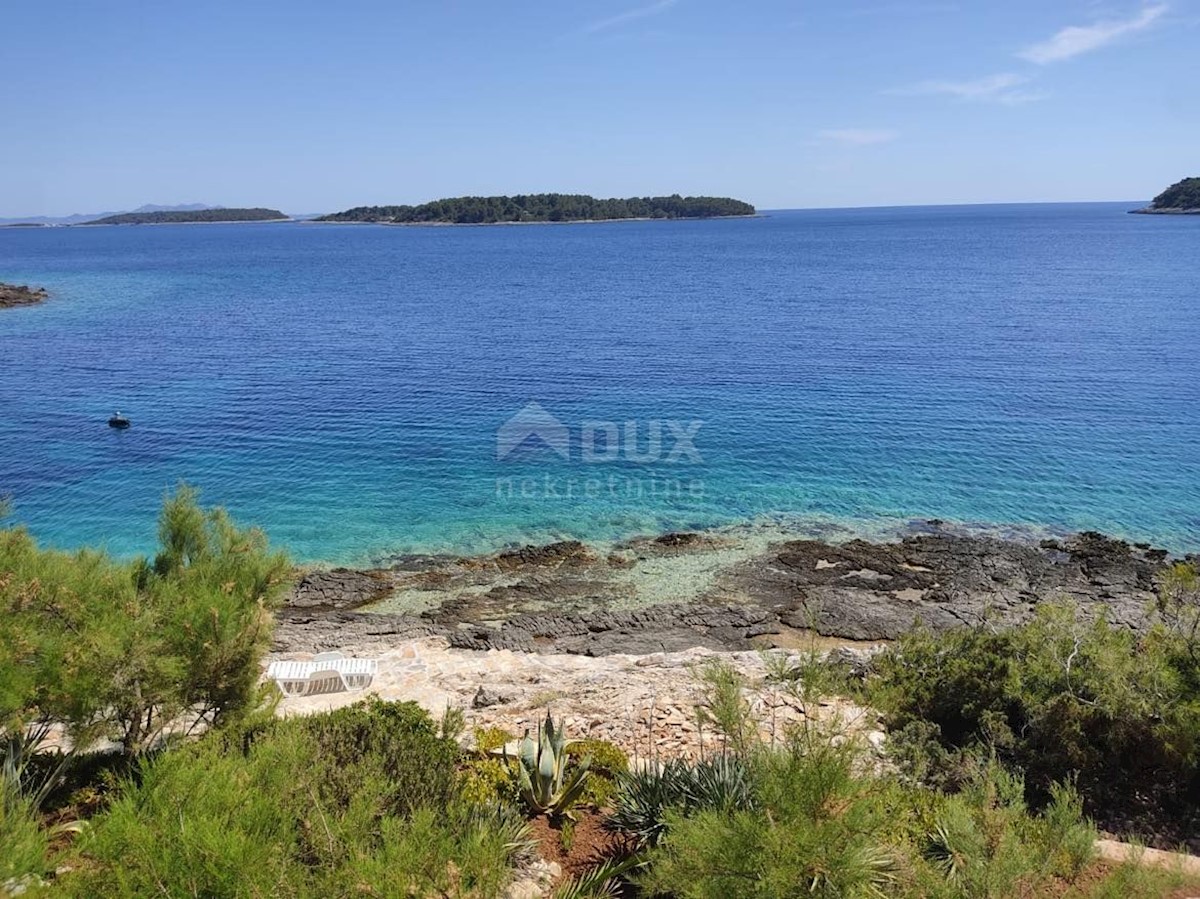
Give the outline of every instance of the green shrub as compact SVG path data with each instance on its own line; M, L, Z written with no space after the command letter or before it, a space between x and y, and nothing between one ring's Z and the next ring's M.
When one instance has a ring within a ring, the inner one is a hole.
M566 747L566 752L569 757L581 760L587 758L591 760L590 770L612 776L625 772L629 766L628 757L622 749L612 742L598 739L584 739L571 742Z
M513 763L494 758L473 759L465 763L458 774L459 780L458 790L464 799L476 805L487 806L499 804L514 804L520 801L515 770Z
M1041 816L1031 815L1025 805L1023 780L992 761L952 796L868 772L854 747L815 743L798 737L783 750L758 752L741 768L750 796L742 802L688 807L686 800L661 804L649 830L644 870L636 879L647 894L702 899L722 897L877 896L944 897L948 899L1011 899L1041 895L1055 884L1076 879L1092 861L1096 830L1083 816L1078 795L1071 787L1054 787L1052 800ZM642 781L664 793L663 778Z
M582 803L598 808L608 807L616 795L618 777L628 771L628 758L624 751L611 742L597 739L587 739L572 742L566 746L567 757L580 761L590 759L589 775L581 797Z
M1161 818L1200 812L1200 693L1186 669L1187 652L1180 636L1162 628L1141 639L1126 629L1110 626L1104 619L1084 623L1072 607L1044 605L1030 624L998 632L986 626L938 635L917 631L877 661L878 675L867 682L871 702L886 713L892 756L906 773L936 787L955 788L983 758L995 753L1005 764L1025 774L1030 800L1039 806L1051 800L1051 785L1074 777L1090 812L1152 810Z
M140 783L131 782L78 845L86 857L77 875L63 881L73 895L137 896L156 892L166 895L201 894L219 896L280 894L287 888L289 856L296 851L307 816L289 814L289 809L300 805L309 783L310 761L299 740L261 742L249 760L198 747L164 753L141 764Z
M935 891L949 887L954 895L969 899L1000 899L1021 894L1034 895L1051 885L1052 878L1074 881L1094 858L1095 828L1083 817L1081 803L1072 787L1054 787L1052 800L1041 816L1030 816L1025 804L1023 779L992 763L958 794L942 798L933 826L922 841L923 856L931 863L936 879L926 887Z
M149 757L77 846L82 857L61 884L72 895L328 896L345 894L494 896L509 876L511 860L527 853L526 837L502 811L479 813L456 790L454 742L440 736L432 719L412 703L388 704L375 700L322 715L279 721L248 734L212 733L194 744Z
M387 818L381 822L377 849L369 853L354 854L343 867L322 869L310 896L319 897L342 896L354 893L371 896L472 897L483 899L500 895L510 876L508 862L512 854L506 831L494 826L487 826L461 806L447 809L422 808L406 819Z
M760 753L750 769L757 802L755 809L703 810L688 815L674 808L666 813L667 835L649 854L647 870L637 880L650 895L667 895L697 899L727 899L732 896L771 897L880 895L896 882L897 855L883 838L889 823L882 806L874 800L870 782L854 777L852 754L829 746L824 751Z
M490 753L497 752L515 739L515 736L505 729L498 727L475 728L474 732L475 744L475 750L480 753Z
M704 690L704 703L697 709L701 722L711 724L725 737L727 749L739 754L746 754L757 741L757 733L750 706L743 693L745 685L744 678L733 666L723 659L712 659L698 668L698 675Z
M297 729L309 740L324 772L318 787L322 801L338 808L346 808L360 787L360 782L366 775L377 777L384 785L380 793L380 804L388 814L403 815L420 806L449 804L454 796L458 748L453 740L440 736L434 723L427 713L414 702L386 702L375 697L325 714L289 720L280 725L280 730Z
M1049 868L1053 874L1073 883L1096 857L1096 842L1099 835L1094 825L1084 816L1082 799L1072 784L1057 784L1051 787L1051 799L1035 824L1037 841L1047 856Z

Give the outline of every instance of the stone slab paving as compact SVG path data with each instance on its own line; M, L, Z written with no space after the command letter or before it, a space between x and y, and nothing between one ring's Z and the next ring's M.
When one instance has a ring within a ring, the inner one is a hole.
M695 757L721 749L723 737L698 720L697 709L704 699L696 668L718 657L736 668L748 681L746 696L761 724L763 740L782 739L787 729L808 719L827 723L836 718L878 747L882 739L874 713L846 701L832 699L806 710L783 690L764 683L767 672L766 658L758 652L726 653L699 648L680 652L645 655L610 655L597 658L571 654L551 655L498 650L476 651L451 648L446 640L434 637L404 642L380 654L368 655L377 660L379 671L369 689L284 699L279 707L282 715L305 714L341 707L375 694L386 700L414 700L437 718L448 706L465 711L468 728L500 726L519 737L526 729L534 730L549 708L557 719L566 719L568 737L609 739L633 757ZM274 655L269 660L310 658L305 654ZM356 656L353 646L342 648L347 655Z

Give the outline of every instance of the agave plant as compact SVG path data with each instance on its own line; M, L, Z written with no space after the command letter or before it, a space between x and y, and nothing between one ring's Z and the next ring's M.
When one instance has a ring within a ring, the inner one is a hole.
M568 772L567 767L569 759L566 749L568 742L563 729L556 726L548 710L544 723L539 727L536 741L526 732L518 747L517 768L518 788L523 800L534 814L545 814L552 818L571 817L570 812L579 799L586 783L591 759L585 758Z

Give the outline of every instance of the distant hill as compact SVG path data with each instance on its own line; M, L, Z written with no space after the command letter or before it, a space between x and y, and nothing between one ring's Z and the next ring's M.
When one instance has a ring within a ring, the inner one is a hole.
M1200 214L1200 176L1183 179L1170 187L1155 198L1149 207L1133 211L1140 214Z
M262 208L203 208L194 210L142 211L114 215L81 224L92 225L162 224L177 223L219 223L288 220L288 216L277 210Z
M0 226L15 225L69 225L85 223L131 211L137 213L167 211L191 211L221 208L205 204L194 203L165 206L147 204L132 210L117 210L86 214L73 214L65 216L33 216L0 218Z
M99 217L115 214L111 212L83 214L75 214L64 216L35 216L0 218L0 226L42 226L79 224L93 220Z
M135 213L164 212L173 212L177 211L184 212L219 209L224 207L196 203L194 204L162 205L146 204L131 211Z
M679 195L620 199L599 199L585 195L555 194L447 198L415 206L409 205L359 207L320 217L316 221L333 222L364 222L406 224L485 224L519 222L560 222L635 219L672 219L754 215L756 211L752 205L735 199L718 197L683 197Z

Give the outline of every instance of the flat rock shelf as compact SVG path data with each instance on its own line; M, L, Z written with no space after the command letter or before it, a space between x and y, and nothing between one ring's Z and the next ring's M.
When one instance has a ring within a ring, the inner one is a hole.
M858 540L837 544L811 540L740 540L717 533L671 534L631 541L601 550L573 540L479 557L416 556L393 559L388 569L309 571L299 581L280 618L275 637L277 652L315 652L353 646L381 651L416 638L440 637L453 648L599 656L683 651L695 648L729 651L792 647L814 635L839 641L893 641L919 621L937 631L990 620L1002 626L1029 620L1041 602L1072 601L1090 618L1103 612L1111 622L1137 630L1146 627L1158 577L1170 561L1168 552L1091 533L1037 543L939 532L928 533L885 544Z

